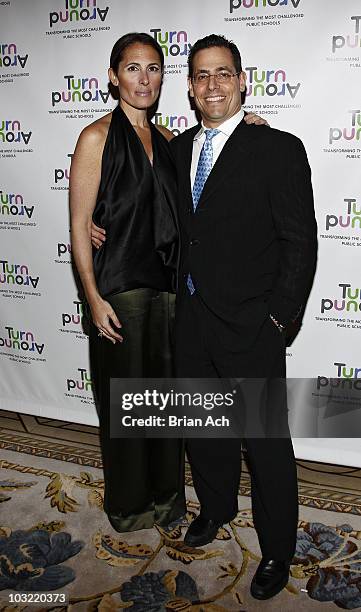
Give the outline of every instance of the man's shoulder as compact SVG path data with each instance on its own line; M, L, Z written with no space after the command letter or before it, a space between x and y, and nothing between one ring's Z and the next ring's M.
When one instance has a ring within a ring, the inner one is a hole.
M300 138L292 133L277 129L264 126L255 126L251 131L247 129L246 133L250 135L247 148L260 158L272 169L276 167L280 168L293 167L305 168L309 165L307 153L304 145Z
M182 133L178 135L170 141L170 144L173 150L177 150L188 143L190 139L192 141L195 135L198 131L200 127L199 124L196 125L186 130Z
M288 148L304 146L299 137L292 133L263 125L259 126L252 124L249 125L245 124L247 127L247 131L257 144L261 143L272 148L275 146L279 146Z

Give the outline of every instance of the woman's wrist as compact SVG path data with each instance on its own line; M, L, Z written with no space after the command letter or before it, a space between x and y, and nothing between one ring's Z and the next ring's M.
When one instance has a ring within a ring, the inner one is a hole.
M93 291L89 292L85 292L86 296L86 299L88 303L91 308L97 305L98 304L102 301L102 297L100 295L97 291Z

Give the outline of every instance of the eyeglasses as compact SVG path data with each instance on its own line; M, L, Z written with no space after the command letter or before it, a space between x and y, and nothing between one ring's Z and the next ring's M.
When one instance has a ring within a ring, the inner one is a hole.
M192 77L193 82L197 84L204 84L209 83L210 77L214 77L218 83L226 83L230 81L232 77L238 76L242 72L231 73L227 71L221 71L214 74L207 73L201 72Z

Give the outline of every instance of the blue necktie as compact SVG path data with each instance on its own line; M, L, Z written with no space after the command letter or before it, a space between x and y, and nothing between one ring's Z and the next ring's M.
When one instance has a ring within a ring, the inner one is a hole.
M195 211L199 202L200 197L207 179L212 169L213 163L213 151L212 140L215 135L219 133L219 130L215 129L206 129L205 134L206 138L202 148L198 162L195 179L192 192L193 202L193 210ZM187 281L187 286L191 294L195 293L195 288L190 274L188 274Z

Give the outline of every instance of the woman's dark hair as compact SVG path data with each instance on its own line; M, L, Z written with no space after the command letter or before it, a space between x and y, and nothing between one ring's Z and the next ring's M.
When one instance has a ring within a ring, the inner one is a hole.
M110 68L112 68L115 73L117 73L120 62L123 58L124 51L132 44L139 43L150 46L158 53L162 71L164 66L164 57L162 49L158 42L149 34L145 33L132 32L124 35L116 41L111 52L110 59ZM108 87L113 98L119 99L119 93L117 88L109 81Z
M232 55L233 59L234 66L237 73L242 70L240 53L235 43L227 39L221 35L211 34L201 39L197 40L190 50L188 57L188 74L189 78L193 78L193 63L194 57L198 51L209 48L214 47L223 47L229 49Z

